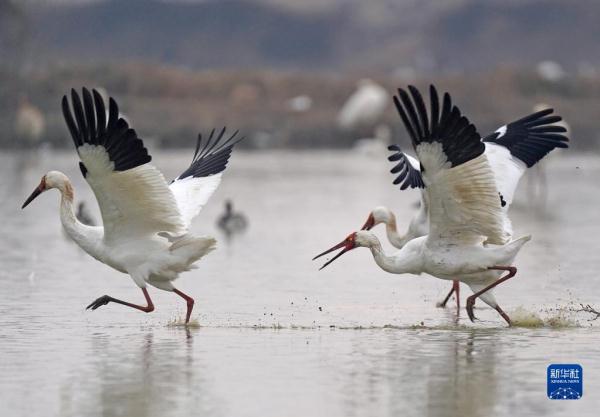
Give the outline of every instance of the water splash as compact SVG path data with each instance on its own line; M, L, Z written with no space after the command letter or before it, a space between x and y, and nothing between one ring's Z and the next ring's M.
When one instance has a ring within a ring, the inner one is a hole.
M175 327L196 328L200 328L201 326L200 322L199 322L198 318L195 318L191 319L187 324L185 321L185 317L183 316L177 316L179 317L175 317L167 322L167 327Z
M544 321L537 313L529 311L522 307L518 307L509 314L513 326L518 327L533 328L544 327Z
M539 328L543 327L550 328L571 328L580 327L579 323L573 316L574 311L569 306L559 306L555 308L551 308L544 311L546 315L543 317L537 313L520 306L510 313L511 320L514 327L533 328Z

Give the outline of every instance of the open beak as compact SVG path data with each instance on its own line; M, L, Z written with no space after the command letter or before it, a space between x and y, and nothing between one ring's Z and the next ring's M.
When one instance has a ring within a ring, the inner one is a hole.
M341 251L335 256L324 264L319 270L321 270L345 253L355 248L354 244L346 239L342 242L329 249L314 257L313 260L315 260L320 257L343 247L343 250Z
M370 214L367 220L361 229L362 230L369 230L374 227L375 223L375 221L373 215L374 214Z
M37 197L44 191L43 185L41 183L32 193L23 204L22 206L22 210L23 209L28 205Z

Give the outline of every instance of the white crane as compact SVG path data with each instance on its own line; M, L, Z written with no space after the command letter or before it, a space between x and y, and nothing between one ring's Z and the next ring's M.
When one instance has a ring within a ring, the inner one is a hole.
M44 133L46 125L45 118L42 112L28 100L27 95L22 95L19 100L16 116L14 123L14 131L19 140L23 141L28 143L21 143L21 146L33 146L38 144Z
M429 234L410 240L392 257L384 253L377 237L371 231L360 231L352 233L342 242L318 255L314 259L341 248L339 253L323 265L322 269L346 252L358 247L366 247L370 249L377 264L387 272L399 274L409 273L416 274L426 273L445 280L459 280L469 285L474 292L467 300L467 311L470 319L474 320L473 308L476 298L480 298L497 311L510 324L510 319L497 303L491 289L514 276L518 270L513 265L516 255L531 236L525 236L513 241L506 228L510 221L503 206L503 197L498 190L495 177L485 152L485 146L475 128L452 102L449 94L445 92L441 109L437 92L434 86L430 86L430 114L428 115L423 99L416 87L408 86L412 99L407 92L401 89L394 101L411 139L421 166L419 177L425 188L428 208ZM417 174L413 171L407 170L406 177ZM498 274L504 271L508 272L500 279Z
M356 91L350 96L344 104L338 115L337 122L339 127L346 130L350 130L355 129L361 126L370 126L375 124L380 120L388 105L389 96L386 90L372 80L368 79L362 79L358 82Z
M121 272L128 274L142 290L146 301L146 306L123 301L107 295L101 296L86 307L93 310L112 302L147 312L154 311L154 306L147 290L147 284L166 291L171 291L185 299L187 304L186 323L189 322L194 303L194 299L175 288L173 282L180 273L194 268L194 263L214 249L216 241L211 237L196 237L189 233L190 222L200 211L218 186L234 145L239 141L235 139L237 132L224 141L225 128L216 135L214 129L204 144L200 134L191 165L169 185L160 171L150 164L151 158L142 141L119 114L117 103L111 97L109 101L108 121L103 99L95 89L92 94L83 88L83 103L75 90L70 91L74 118L66 95L62 100L63 114L80 158L80 170L95 194L102 216L103 227L86 226L77 220L73 210L74 191L68 177L61 172L51 171L42 177L41 182L21 207L24 208L43 192L55 188L61 192L60 218L66 232L83 250L96 259Z
M496 185L501 196L503 210L508 211L518 184L526 169L538 164L546 155L556 148L568 148L568 138L561 133L567 132L566 126L560 124L563 119L546 106L538 109L534 113L503 126L481 139L486 147L484 153L487 157L495 179ZM388 159L393 162L398 162L390 172L400 175L393 181L395 185L400 184L400 189L421 188L420 206L410 222L407 231L402 235L398 232L395 214L387 207L379 206L372 210L361 230L369 230L380 224L385 224L388 241L395 247L401 249L406 243L415 238L426 235L429 233L427 197L420 171L420 162L413 157L400 151L397 146L393 145L388 148L394 152ZM438 306L444 307L455 290L457 309L460 308L458 281L454 281L452 289ZM506 232L512 235L510 223L506 223Z

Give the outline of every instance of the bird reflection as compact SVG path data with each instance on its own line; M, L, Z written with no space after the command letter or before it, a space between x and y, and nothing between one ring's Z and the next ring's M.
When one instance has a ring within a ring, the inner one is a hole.
M202 362L202 356L194 351L194 329L175 327L143 329L115 337L115 328L108 334L94 333L89 340L89 357L93 359L84 367L76 372L79 382L70 380L69 384L84 385L89 395L84 401L73 403L72 399L64 398L66 402L62 408L66 410L76 406L79 415L163 416L172 414L174 408L198 411L198 415L202 414L202 404L215 402L207 399L211 394L202 372L195 372L206 367ZM63 387L63 391L70 393L71 389Z
M496 372L498 345L495 340L495 330L472 329L465 332L451 332L447 334L448 339L445 344L447 349L440 350L440 354L430 359L429 371L427 377L427 414L432 415L465 416L492 415L495 403L499 400L498 395L498 373Z
M371 338L362 333L355 341L352 352L347 354L348 360L343 367L347 373L340 379L345 381L341 388L345 401L344 407L347 415L369 413L381 406L385 411L379 410L379 415L404 415L409 408L412 415L463 416L493 415L494 405L500 400L498 393L498 379L501 373L497 372L499 346L496 339L498 330L478 329L464 331L460 329L446 330L426 329L415 331L388 332L383 337L378 329Z

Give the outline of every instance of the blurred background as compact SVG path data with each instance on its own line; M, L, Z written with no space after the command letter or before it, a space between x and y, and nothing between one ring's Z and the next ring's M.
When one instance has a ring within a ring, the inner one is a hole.
M248 148L367 148L402 140L404 136L389 97L397 87L412 83L422 87L432 82L451 93L482 134L533 110L534 105L542 103L554 107L569 123L574 150L596 149L598 140L596 99L600 96L599 3L594 1L524 0L449 0L445 1L379 0L0 0L0 145L4 148L29 148L43 143L56 147L71 146L60 112L59 99L72 87L97 87L118 99L124 113L141 136L154 147L189 147L198 132L225 125L242 131L249 139L242 145ZM360 88L367 110L346 101Z

